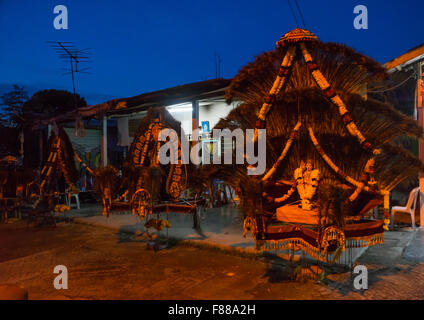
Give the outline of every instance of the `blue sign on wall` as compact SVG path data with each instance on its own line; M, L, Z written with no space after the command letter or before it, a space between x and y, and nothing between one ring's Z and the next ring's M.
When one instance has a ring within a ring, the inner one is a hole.
M209 121L202 121L201 126L202 124L202 131L205 133L209 133L210 131Z

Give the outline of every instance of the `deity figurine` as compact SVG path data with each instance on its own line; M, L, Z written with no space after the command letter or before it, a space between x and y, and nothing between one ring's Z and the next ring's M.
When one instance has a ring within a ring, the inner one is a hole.
M306 165L302 160L300 166L300 167L295 170L294 175L295 180L298 193L301 199L301 208L305 210L312 210L313 206L311 202L314 195L318 186L320 177L320 173L318 169L313 169L313 166L311 160L307 160Z
M372 158L367 161L367 162L364 169L364 173L361 178L361 182L368 186L371 190L375 191L379 189L378 188L377 182L374 177L375 169L374 170L375 164L375 160Z

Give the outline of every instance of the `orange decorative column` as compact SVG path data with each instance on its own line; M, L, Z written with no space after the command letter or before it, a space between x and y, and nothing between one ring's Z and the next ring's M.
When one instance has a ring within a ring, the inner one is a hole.
M423 79L424 75L423 70L424 65L423 62L418 62L418 75L419 75L417 83L417 95L416 106L418 110L418 117L419 125L424 128L424 112L423 108L424 106L423 102L424 98L424 86ZM419 204L420 202L420 226L424 228L424 172L420 172L419 175L420 198ZM424 162L424 140L420 138L419 143L419 159Z

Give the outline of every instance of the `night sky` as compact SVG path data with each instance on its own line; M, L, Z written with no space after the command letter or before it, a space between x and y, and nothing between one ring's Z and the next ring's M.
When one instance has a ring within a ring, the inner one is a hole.
M82 74L77 76L77 92L85 96L89 104L99 103L113 98L126 97L187 83L215 78L214 53L219 53L223 60L222 67L224 78L231 78L247 63L260 53L274 48L276 42L283 34L297 26L289 8L287 0L271 1L200 0L194 1L177 0L171 1L156 0L152 1L60 0L51 1L39 0L0 0L0 93L9 90L13 83L24 85L31 94L38 89L59 89L72 90L71 75L61 75L68 64L62 63L46 41L73 41L78 48L92 48L91 75ZM298 0L303 13L307 28L324 41L344 43L382 63L386 62L424 42L424 1L414 0L391 1L377 0L362 1ZM368 6L368 30L356 30L353 26L353 8L360 4ZM54 15L53 8L62 4L68 7L68 30L55 30L53 26Z

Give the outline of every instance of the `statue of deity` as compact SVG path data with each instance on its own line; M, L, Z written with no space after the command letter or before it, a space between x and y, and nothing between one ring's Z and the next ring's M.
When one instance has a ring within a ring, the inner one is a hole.
M320 173L318 169L313 169L313 166L311 160L307 160L306 165L302 160L300 167L295 170L294 175L295 180L298 193L301 199L301 208L305 210L312 210L313 206L312 199L316 192L319 182L320 177Z
M375 172L375 160L372 158L367 161L367 162L364 169L364 173L361 178L361 181L366 185L370 187L370 189L375 191L378 190L378 186L374 176Z

